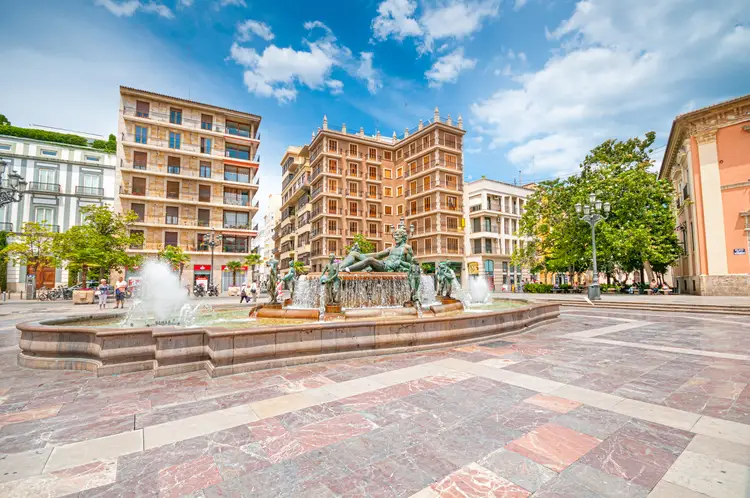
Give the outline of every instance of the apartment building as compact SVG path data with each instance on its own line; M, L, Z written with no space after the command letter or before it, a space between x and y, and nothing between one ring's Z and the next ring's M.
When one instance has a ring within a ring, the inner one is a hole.
M659 176L672 182L676 195L674 207L677 215L677 229L683 243L683 253L673 268L674 285L682 293L705 295L750 295L750 94L742 97L677 116L673 123Z
M54 232L64 232L70 227L81 223L81 206L115 204L115 174L116 156L99 149L0 134L0 158L6 165L6 175L15 169L27 183L23 199L18 203L12 203L0 208L0 230L10 232L22 231L23 223L33 221L45 224ZM66 268L41 268L36 279L37 287L51 287L68 284L68 272ZM27 268L14 266L8 263L7 282L10 291L24 291ZM97 135L35 126L28 131L38 129L81 136L90 141L107 139Z
M296 260L300 261L308 268L311 264L311 216L312 208L310 186L310 174L309 147L306 145L302 147L289 146L281 162L282 170L282 202L279 221L276 230L276 235L279 251L278 255L281 269L288 269L291 263Z
M494 180L483 178L466 184L464 194L464 217L467 221L465 243L467 270L468 275L463 280L464 285L472 278L486 278L491 290L512 290L513 286L531 277L522 268L513 265L510 260L514 251L525 242L517 233L526 198L534 191L530 189Z
M264 213L261 221L259 224L258 235L254 241L253 251L256 252L261 256L262 262L256 269L256 277L263 281L268 277L269 269L266 263L276 257L275 248L276 237L275 236L275 228L280 216L281 196L278 194L269 194L263 204Z
M338 129L329 128L326 117L309 145L311 221L310 240L311 271L321 271L331 253L343 256L345 246L351 243L356 234L362 234L380 250L393 245L392 231L402 219L411 232L410 243L421 263L435 263L446 260L453 261L456 271L460 273L464 252L462 219L463 213L463 164L462 141L464 132L461 116L455 126L450 117L442 121L437 107L432 118L427 124L422 123L399 138L394 133L390 139L379 134L368 136L361 127L357 133L348 133L345 124Z
M253 200L258 188L258 157L260 116L151 92L120 86L118 160L117 168L119 189L118 201L120 209L133 211L139 216L134 228L144 234L144 245L131 250L148 255L156 255L159 250L168 245L180 247L190 255L191 261L183 275L184 285L211 278L226 289L231 281L231 273L224 268L228 261L241 260L250 252L252 240L258 233L251 223L259 205ZM217 239L213 266L210 257L211 241Z

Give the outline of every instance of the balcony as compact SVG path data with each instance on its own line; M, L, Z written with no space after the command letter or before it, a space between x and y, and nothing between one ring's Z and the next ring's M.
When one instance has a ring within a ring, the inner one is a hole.
M462 171L462 164L459 162L452 162L431 160L426 163L422 162L405 167L405 177L409 177L436 168L441 168L456 171L457 173Z
M81 186L76 186L75 191L76 195L94 197L104 197L104 188L95 187Z
M459 151L461 150L462 144L461 140L457 139L447 140L441 137L436 140L432 137L424 141L424 139L418 143L413 147L409 147L409 149L404 151L404 159L418 154L437 145Z
M343 169L339 168L321 168L319 167L314 169L310 177L311 182L321 175L338 176L343 175Z
M250 230L250 225L249 223L245 224L237 223L223 223L223 228L227 229L246 230Z
M60 184L56 183L30 182L27 187L27 191L34 192L57 193L61 192Z
M250 139L259 140L261 134L256 131L255 136L250 136L250 133L243 134L245 130L240 130L240 133L234 133L230 130L235 127L221 125L214 123L185 117L183 114L180 124L170 123L170 113L154 111L150 108L148 112L141 111L137 111L135 106L123 106L123 116L147 119L157 125L174 125L195 130L210 131L232 135L239 136Z
M249 207L250 205L250 199L246 196L239 196L224 194L223 201L224 205L234 206Z
M343 193L343 189L339 188L325 188L319 187L312 190L312 197L314 198L320 194L324 194L334 196L341 196Z
M179 223L179 217L177 216L171 216L167 215L166 217L165 215L165 224L172 225L178 225Z

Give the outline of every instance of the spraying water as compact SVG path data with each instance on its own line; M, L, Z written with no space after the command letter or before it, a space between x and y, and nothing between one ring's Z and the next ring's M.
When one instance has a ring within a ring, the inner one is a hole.
M427 307L434 304L438 304L436 296L435 282L433 276L422 274L420 280L420 299L422 306Z
M487 281L484 277L474 278L469 278L469 292L472 304L487 304L492 302L490 289Z

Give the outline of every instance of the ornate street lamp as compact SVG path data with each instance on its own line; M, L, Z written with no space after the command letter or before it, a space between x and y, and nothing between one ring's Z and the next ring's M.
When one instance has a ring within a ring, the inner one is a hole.
M204 243L210 247L211 251L211 270L209 276L209 286L213 286L214 262L214 250L217 245L221 243L222 238L222 234L216 234L214 229L212 226L208 239L204 239Z
M598 281L598 274L596 254L595 227L601 221L607 218L611 210L611 206L609 202L602 204L602 201L597 199L595 194L591 193L589 196L589 203L585 205L578 203L575 205L575 209L580 218L591 226L592 246L593 272L592 284L588 287L588 296L590 300L600 300L600 289Z
M15 170L11 170L6 179L5 173L8 165L7 161L0 159L0 207L13 203L20 202L23 197L26 185L26 183L21 176Z

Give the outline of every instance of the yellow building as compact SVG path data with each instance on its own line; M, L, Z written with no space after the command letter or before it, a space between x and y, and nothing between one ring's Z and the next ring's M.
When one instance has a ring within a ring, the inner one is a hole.
M311 262L310 255L311 249L310 242L311 222L310 224L312 206L310 199L310 175L309 146L299 147L290 146L287 150L281 162L282 170L282 202L279 221L275 234L278 241L280 269L288 269L292 261L299 260L308 268Z

